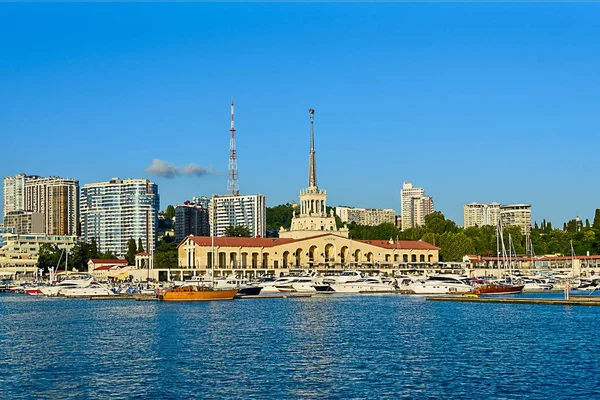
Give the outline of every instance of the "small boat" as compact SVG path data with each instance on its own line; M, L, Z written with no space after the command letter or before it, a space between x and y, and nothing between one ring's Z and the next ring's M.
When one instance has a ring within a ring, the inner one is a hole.
M424 294L454 294L469 293L473 291L473 287L469 284L466 276L450 274L442 274L428 277L425 281L417 281L404 283L404 282L402 287L406 287L413 293L421 295Z
M159 300L168 301L201 301L224 300L233 300L239 289L229 289L219 290L206 286L183 286L165 290L158 295Z
M516 285L504 283L487 283L480 286L474 289L472 293L485 295L508 294L518 294L523 292L524 285Z
M378 276L374 276L372 277L362 278L355 281L351 281L340 284L331 284L331 288L338 293L382 293L393 292L397 289L395 280Z
M248 279L244 278L238 278L234 276L230 276L226 278L215 279L213 285L214 289L238 289L237 297L246 296L254 296L259 295L262 289L261 286L249 284Z
M88 285L84 287L68 287L60 289L58 293L59 296L72 297L79 297L102 296L112 296L116 295L115 292L98 282L94 281Z

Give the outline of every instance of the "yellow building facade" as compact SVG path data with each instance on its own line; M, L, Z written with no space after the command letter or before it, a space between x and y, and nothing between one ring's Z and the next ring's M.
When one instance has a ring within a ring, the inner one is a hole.
M354 240L330 233L320 235L301 239L279 238L244 238L214 237L214 249L211 237L189 236L178 245L178 270L187 272L185 276L202 275L214 269L215 276L220 276L233 274L247 276L260 276L266 274L282 275L293 271L310 269L326 273L338 272L345 269L356 269L366 271L378 270L390 273L394 270L433 266L439 262L439 248L428 243L419 241Z

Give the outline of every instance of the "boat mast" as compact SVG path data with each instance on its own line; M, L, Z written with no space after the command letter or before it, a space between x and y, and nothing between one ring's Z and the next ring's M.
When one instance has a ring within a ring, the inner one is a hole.
M215 261L214 252L214 231L215 223L214 212L215 208L214 195L213 193L211 201L212 207L211 212L212 216L211 237L211 287L214 288L214 265Z

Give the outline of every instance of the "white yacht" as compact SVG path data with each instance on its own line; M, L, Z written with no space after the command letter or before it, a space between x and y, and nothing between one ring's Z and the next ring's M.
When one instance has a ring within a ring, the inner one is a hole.
M397 289L395 280L390 278L386 278L378 276L361 278L354 281L350 281L343 283L335 283L330 285L332 290L337 293L352 293L375 292L389 292L394 291Z
M40 291L46 296L57 296L61 290L65 289L74 288L82 288L87 286L93 282L93 278L89 278L85 279L66 279L55 284L51 286L46 286L40 287Z
M345 270L347 271L342 271L340 275L336 275L328 276L323 277L323 284L340 284L345 283L351 281L355 281L364 277L363 273L359 271L353 270Z
M254 284L250 284L248 279L244 278L238 278L232 275L226 277L216 278L214 281L214 289L238 289L236 296L253 295L259 295L263 288Z
M314 293L317 291L316 287L323 286L323 281L322 277L318 276L314 276L310 277L298 277L294 280L288 283L275 286L281 292L287 292L310 293Z
M533 292L546 290L550 290L553 288L553 284L548 282L544 278L530 277L520 277L520 283L524 285L523 292Z
M116 295L113 291L106 286L96 281L91 281L88 286L82 287L77 287L61 288L58 293L58 295L69 297L82 297L95 296Z
M294 281L299 277L289 276L285 277L281 277L273 280L265 280L257 282L258 286L262 287L261 293L278 293L280 292L277 286L281 286L290 284Z
M409 284L408 289L417 294L445 294L468 293L473 291L473 287L467 283L467 277L459 275L447 274L439 275L431 276L424 281L417 281Z

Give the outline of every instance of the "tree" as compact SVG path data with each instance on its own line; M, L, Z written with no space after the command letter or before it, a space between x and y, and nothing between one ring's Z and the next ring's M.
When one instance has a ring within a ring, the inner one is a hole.
M286 203L286 204L274 206L275 207L267 207L266 212L266 229L272 229L279 230L281 227L288 228L291 226L291 221L294 210L297 206L294 207L291 203Z
M165 218L170 219L174 218L175 216L175 209L172 205L168 205L165 212Z
M129 265L135 265L135 255L137 250L135 241L133 238L128 240L127 244L128 248L125 258L128 261Z
M99 258L98 255L98 250L97 243L95 238L92 238L90 243L89 254L88 253L89 258Z
M230 226L225 229L225 233L224 233L226 237L252 237L252 234L250 230L246 226L240 225L236 225L238 226Z
M592 227L596 229L600 229L600 209L596 209L595 211L595 215L593 220Z
M590 224L589 219L586 218L585 225L586 228L590 228Z
M139 238L138 241L137 253L141 253L145 251L143 245L141 238Z
M154 267L167 268L173 268L178 266L178 259L177 244L173 243L169 243L161 241L156 248L154 255Z
M45 243L40 246L38 253L38 258L37 267L44 270L44 274L48 272L50 268L54 268L58 266L59 262L63 262L64 255L63 254L63 250L56 245L52 245L48 243Z

